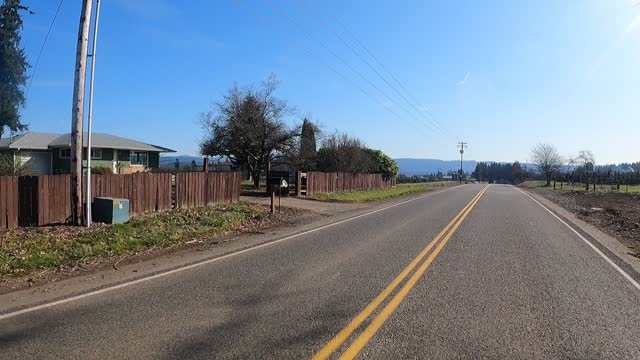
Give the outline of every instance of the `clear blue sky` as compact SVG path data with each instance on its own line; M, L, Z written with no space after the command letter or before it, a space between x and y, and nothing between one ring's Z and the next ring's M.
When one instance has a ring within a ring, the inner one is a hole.
M181 154L196 154L202 132L197 118L234 83L254 85L273 71L283 81L279 93L304 114L309 113L329 131L336 129L361 137L370 147L379 148L395 157L456 159L456 141L469 141L468 159L503 161L528 160L531 146L542 141L552 143L566 156L587 148L594 152L598 163L640 160L640 6L634 6L640 0L432 1L361 1L279 0L251 1L103 0L95 91L95 131L112 133L176 149ZM69 132L75 47L81 1L65 0L44 52L22 115L34 131ZM333 33L337 32L372 64L376 65L335 20L345 24L434 116L424 116L420 125L401 108L414 111ZM23 1L37 14L26 15L22 42L33 65L57 5L58 0L38 1ZM397 117L328 68L327 63L401 116ZM325 49L320 41L394 100L390 101ZM445 131L432 131L426 124L425 117L437 121Z

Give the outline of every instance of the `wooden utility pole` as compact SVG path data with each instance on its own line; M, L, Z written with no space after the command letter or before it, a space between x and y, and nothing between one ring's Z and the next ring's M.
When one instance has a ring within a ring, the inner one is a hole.
M465 142L458 142L458 143L457 147L460 148L460 159L461 157L460 163L459 182L462 183L462 178L464 173L463 168L463 159L464 149L467 148L467 143Z
M82 142L83 130L85 85L86 71L89 35L92 6L92 0L83 0L79 26L77 47L72 110L71 137L71 192L72 220L74 225L81 225L82 221L82 153L83 146Z

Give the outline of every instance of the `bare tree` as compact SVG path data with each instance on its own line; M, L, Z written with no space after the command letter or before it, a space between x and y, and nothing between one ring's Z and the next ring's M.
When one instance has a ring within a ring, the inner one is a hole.
M576 163L581 167L583 171L590 172L594 170L595 164L595 158L593 153L589 150L581 150L576 158Z
M286 101L276 97L275 92L279 84L277 78L272 73L262 84L261 88L255 89L250 87L241 89L235 84L220 103L215 104L211 110L200 115L206 134L200 145L201 153L208 156L225 156L233 163L249 170L253 178L254 184L258 188L261 173L266 170L270 161L278 157L296 145L296 139L300 134L299 127L291 128L283 121L284 117L291 112Z
M549 186L553 175L559 171L563 161L561 156L553 145L549 144L538 144L532 149L531 158L534 163L537 167L539 172L545 177L546 185Z

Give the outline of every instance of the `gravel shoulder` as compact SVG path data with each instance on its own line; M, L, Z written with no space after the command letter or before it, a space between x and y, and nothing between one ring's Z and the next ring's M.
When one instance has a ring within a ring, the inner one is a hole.
M595 192L587 193L583 191L559 191L538 187L528 187L524 185L528 190L540 195L574 214L578 218L594 226L605 233L613 237L628 248L628 253L640 259L640 194L610 193Z

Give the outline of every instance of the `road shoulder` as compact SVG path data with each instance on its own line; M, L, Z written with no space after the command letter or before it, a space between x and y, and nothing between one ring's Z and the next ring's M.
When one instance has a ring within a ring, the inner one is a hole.
M610 255L614 255L619 265L624 266L627 270L632 269L634 273L634 278L640 278L640 259L630 254L629 249L617 239L605 233L593 225L586 222L580 219L573 213L567 210L541 195L535 192L525 188L518 188L534 198L572 226L579 232L602 250L606 250Z

